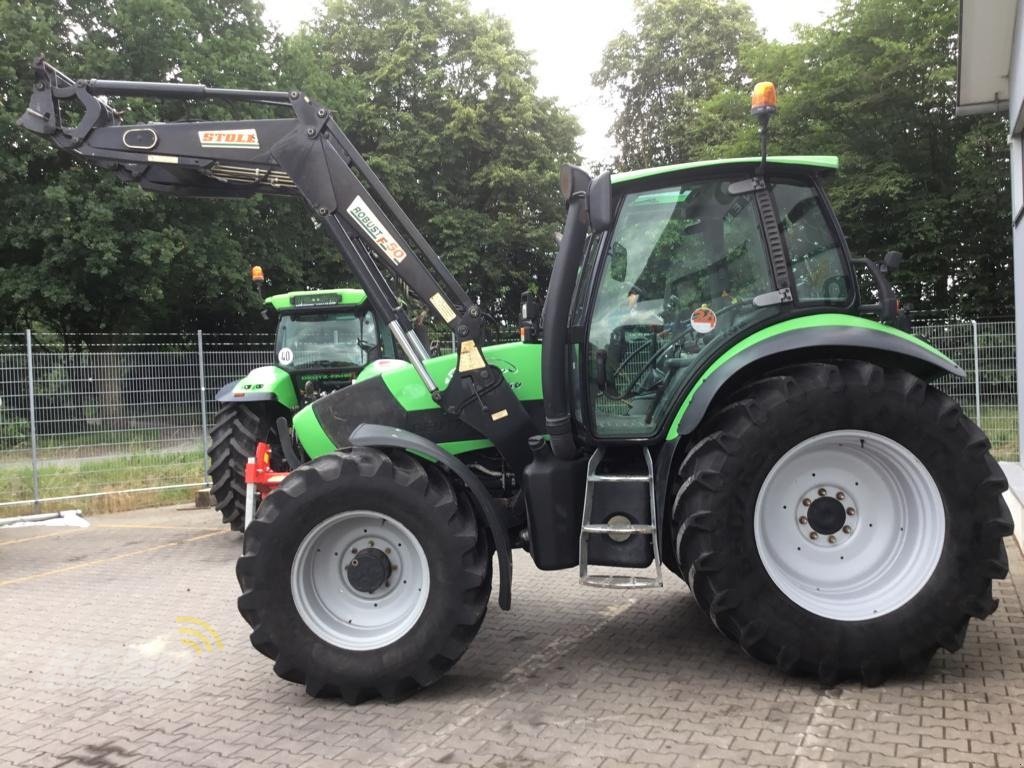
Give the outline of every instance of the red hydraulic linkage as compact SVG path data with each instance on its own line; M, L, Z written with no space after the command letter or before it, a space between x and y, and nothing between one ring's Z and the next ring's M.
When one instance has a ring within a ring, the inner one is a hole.
M271 448L269 444L264 442L258 442L256 447L255 456L248 459L245 469L244 478L246 485L245 528L249 525L253 518L256 506L257 494L261 499L277 487L283 480L289 472L271 470Z

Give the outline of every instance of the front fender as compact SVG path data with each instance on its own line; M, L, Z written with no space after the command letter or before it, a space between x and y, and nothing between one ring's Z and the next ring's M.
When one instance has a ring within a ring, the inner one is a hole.
M263 366L252 370L246 377L227 384L218 391L215 400L222 403L242 402L276 401L285 407L292 410L298 407L298 398L291 378L287 372L275 366Z
M511 603L511 583L512 571L511 546L507 530L494 505L493 501L481 482L463 462L434 443L420 436L398 428L363 423L351 432L349 439L351 445L378 448L397 448L439 464L452 473L463 483L476 505L491 536L498 558L499 584L499 606L504 610L509 610Z
M690 388L670 426L666 439L671 440L696 430L716 396L739 376L745 378L773 367L799 362L845 358L859 359L891 367L902 368L926 380L949 374L962 378L966 375L962 368L928 343L907 333L871 320L850 315L828 314L792 319L763 329L727 349Z

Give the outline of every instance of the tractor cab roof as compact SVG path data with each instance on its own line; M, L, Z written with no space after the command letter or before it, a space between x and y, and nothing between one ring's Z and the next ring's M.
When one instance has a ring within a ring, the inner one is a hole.
M346 308L357 307L367 302L367 295L363 289L340 288L335 289L308 291L296 291L269 296L263 302L279 312L308 310L314 308Z
M760 157L745 157L691 162L611 174L611 184L617 184L684 172L731 166L749 166L752 172L761 163ZM767 170L799 172L828 177L835 174L839 165L838 157L826 155L795 155L791 156L771 156L767 158Z

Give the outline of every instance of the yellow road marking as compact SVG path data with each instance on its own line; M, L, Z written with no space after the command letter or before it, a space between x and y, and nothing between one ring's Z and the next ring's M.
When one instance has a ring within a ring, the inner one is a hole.
M60 535L74 531L85 530L81 528L68 529L32 536L9 540L9 541L0 542L0 547L41 539L47 538Z
M168 526L141 524L92 524L90 528L113 529L129 529L172 530L199 531L220 531L220 529L204 526ZM69 533L89 530L89 528L74 527L48 533L31 536L0 542L0 547L8 546L25 542L48 538Z
M21 577L0 581L0 587L21 583L49 576L95 566L138 555L149 553L176 546L180 544L192 542L227 533L227 530L220 530L188 538L180 542L172 542L96 560L79 563L52 570Z

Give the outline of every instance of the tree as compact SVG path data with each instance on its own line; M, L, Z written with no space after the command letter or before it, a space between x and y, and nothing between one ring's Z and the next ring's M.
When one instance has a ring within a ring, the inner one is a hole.
M636 0L636 32L622 32L605 49L601 67L592 79L620 108L613 125L613 134L620 149L619 164L633 168L694 160L690 127L704 102L731 87L738 87L749 80L739 57L741 46L762 40L748 6L740 0Z
M530 57L516 47L510 28L502 18L471 12L467 0L333 0L310 26L285 42L281 70L296 81L314 83L306 89L336 110L336 119L471 294L483 300L488 311L509 319L515 318L520 289L546 282L554 247L553 233L560 228L564 215L557 187L560 163L577 161L576 138L580 132L579 123L551 99L539 97Z
M123 185L107 172L74 160L17 129L14 122L24 109L32 86L30 62L41 51L69 73L85 77L214 82L225 86L264 87L272 83L271 35L260 19L262 8L255 0L107 0L87 3L0 2L0 180L6 189L0 207L0 325L11 327L37 323L60 331L66 339L91 330L180 330L202 324L210 328L253 315L255 301L248 287L248 265L276 243L265 222L266 208L281 204L265 200L219 203L156 197L132 185ZM119 99L129 122L181 117L190 108L182 102ZM227 117L231 113L224 106L212 108L209 117Z

